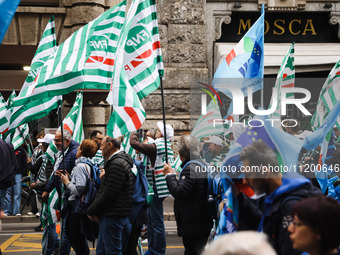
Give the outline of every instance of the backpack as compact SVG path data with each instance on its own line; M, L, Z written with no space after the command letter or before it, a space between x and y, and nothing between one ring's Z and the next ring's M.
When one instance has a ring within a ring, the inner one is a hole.
M96 184L94 179L96 178L96 175L94 171L92 171L93 173L94 178L91 178L91 173L88 169L87 164L86 162L85 167L88 173L89 178L87 178L85 189L85 190L82 196L78 197L79 196L76 196L75 203L75 212L79 214L86 214L88 208L94 200L96 196L97 192Z
M202 170L207 172L207 192L208 212L209 216L213 219L217 219L218 217L218 209L219 205L222 200L223 192L224 194L223 187L220 175L212 172L207 165L200 161L196 160L191 160L185 165L184 165L182 169L184 169L187 164L192 163L200 166L201 167L205 167L205 170Z
M99 178L101 171L101 170L98 164L87 160L87 161L82 162L85 163L90 166L91 166L92 172L92 178L96 186L97 190L99 190L99 188L102 182L100 178Z

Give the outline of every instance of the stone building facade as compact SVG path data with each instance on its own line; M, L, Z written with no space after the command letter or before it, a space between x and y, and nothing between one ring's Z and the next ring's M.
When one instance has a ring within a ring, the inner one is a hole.
M248 25L247 15L254 15L258 17L261 4L266 4L266 15L297 15L289 21L284 18L273 21L273 29L268 32L280 34L283 30L287 31L291 29L293 33L289 35L294 37L297 42L297 48L301 48L301 62L297 61L297 72L305 73L319 71L329 71L336 61L336 56L340 58L340 3L336 1L310 0L253 0L249 1L241 0L236 1L224 0L157 0L159 26L165 71L164 83L165 95L165 108L168 123L172 124L178 134L189 130L190 114L190 85L198 81L209 81L217 67L220 59L228 53L242 36L240 32L234 36L228 32L240 28L244 34ZM20 69L25 65L29 65L40 39L42 30L53 13L55 17L58 45L75 31L111 7L120 2L120 0L49 0L41 1L22 0L21 4L18 9L0 48L0 89L5 98L13 88L19 91L28 73ZM110 115L110 107L105 101L107 93L100 91L84 91L84 101L83 120L86 136L94 129L99 129L105 132L105 127ZM265 75L272 75L276 74L289 44L281 38L287 38L284 34L279 40L272 36L268 43L269 52L265 58ZM308 18L298 18L306 12L316 18L318 14L326 15L328 23L323 25L331 28L338 34L330 41L326 35L311 47L315 37L306 42L302 35L304 31L313 37L313 29ZM147 115L144 128L155 127L155 123L162 119L161 94L159 89L143 100ZM69 109L73 103L75 97L74 93L64 97L64 115ZM318 48L327 52L319 56L314 55ZM311 64L311 57L317 64ZM40 129L45 124L37 124ZM235 27L230 30L228 26ZM299 36L296 31L301 31ZM300 24L307 22L304 26Z

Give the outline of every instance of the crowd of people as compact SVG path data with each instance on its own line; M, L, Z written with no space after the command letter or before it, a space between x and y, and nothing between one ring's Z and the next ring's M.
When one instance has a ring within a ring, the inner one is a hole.
M269 171L269 166L280 166L280 159L273 149L260 139L243 146L238 156L238 162L234 162L235 166L257 166L260 172L247 172L225 176L216 171L226 164L229 150L247 130L238 128L231 129L229 134L213 135L199 140L185 133L176 140L177 166L174 157L174 130L168 123L165 127L160 121L155 128L143 133L132 132L129 137L129 144L137 154L129 155L122 146L122 139L105 136L97 130L79 144L72 139L72 135L68 130L57 131L55 135L47 134L38 140L39 145L34 158L30 160L22 148L14 152L13 147L0 140L1 159L8 163L0 165L0 182L1 209L7 215L21 215L19 210L23 175L29 170L31 175L30 194L34 202L36 193L45 204L45 208L51 206L51 201L57 201L53 209L59 210L62 221L62 235L59 240L55 221L42 223L44 231L48 232L46 246L42 254L70 254L71 246L78 255L90 254L88 242L97 239L96 254L138 254L136 249L142 225L146 223L148 247L145 254L166 254L166 237L164 223L163 203L165 198L171 195L174 199L174 210L178 233L182 239L186 255L268 254L289 255L299 254L322 255L340 254L340 223L339 176L333 175L329 178L327 192L323 194L318 183L302 172L292 172L286 173ZM216 215L211 214L210 185L211 181L220 183L221 187L219 196L214 198L216 205ZM45 152L52 141L58 150L52 163ZM315 154L303 150L299 158L300 162L315 161ZM304 139L308 133L297 128L284 130L300 139ZM340 152L335 145L334 153L328 164L339 164ZM43 219L44 209L39 210L37 204L32 203L31 215L35 214ZM59 199L53 200L51 194L56 194ZM203 169L215 169L213 174ZM221 181L224 177L228 182ZM141 206L136 205L142 201ZM90 202L86 204L90 196Z

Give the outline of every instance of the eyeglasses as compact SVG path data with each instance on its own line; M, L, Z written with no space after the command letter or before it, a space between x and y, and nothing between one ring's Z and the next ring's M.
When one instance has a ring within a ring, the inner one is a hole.
M101 141L102 139L103 141L103 138L95 137L93 137Z
M301 227L299 226L307 225L305 223L293 221L290 223L293 224L294 228L297 227Z

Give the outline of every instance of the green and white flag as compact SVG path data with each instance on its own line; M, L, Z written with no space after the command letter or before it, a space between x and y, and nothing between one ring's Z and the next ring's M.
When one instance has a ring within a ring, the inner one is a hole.
M19 94L19 98L31 93L30 89L32 84L33 84L36 77L40 71L42 66L43 66L48 58L56 51L57 47L55 31L55 26L54 17L53 15L47 24L43 33L35 54L31 62L30 70L22 88Z
M13 136L11 142L13 144L14 150L15 150L21 146L24 142L29 140L29 128L27 123L25 124L20 126L16 128Z
M55 52L57 48L56 42L55 27L54 18L53 15L46 26L34 57L31 63L31 69L21 90L18 97L24 97L33 91L28 91L31 89L35 79L39 73L46 60ZM58 107L62 102L62 96L56 96L54 97L42 97L37 100L29 102L21 106L13 107L11 116L10 120L10 129L13 129L20 125L43 117L49 114L50 111Z
M2 139L6 141L7 143L11 143L11 140L13 135L15 131L13 129L10 133L9 130L9 124L11 113L11 107L13 100L16 96L15 90L13 89L8 99L5 103L2 108L3 109L0 113L1 113L0 118L1 129L0 131L2 135Z
M319 98L316 109L311 121L312 129L315 130L323 124L330 111L332 110L334 106L340 99L340 59L335 65L329 74L321 90ZM338 118L336 122L337 127L340 129L340 119Z
M82 118L83 98L83 93L78 91L77 96L75 102L73 106L70 111L62 122L64 130L68 130L71 134L74 141L81 143L81 142L84 138L84 134ZM46 152L46 154L49 159L53 164L55 160L54 156L58 151L55 145L54 141L52 141ZM61 130L60 126L58 130Z
M48 202L47 204L43 203L42 208L42 213L41 220L43 229L42 242L42 254L45 255L47 254L48 242L48 238L51 238L48 234L49 231L48 226L49 225L57 222L58 220L56 209L59 202L59 197L57 192L56 189L53 189L49 196Z
M109 90L112 82L112 75L117 43L124 21L126 5L126 1L124 1L107 11L74 33L62 44L58 48L54 54L46 60L35 80L28 90L30 93L16 99L15 106L23 105L29 101L33 101L45 97L54 97L52 96L67 94L77 89L100 89Z
M29 128L27 124L24 124L12 130L9 130L3 135L4 139L7 143L12 143L15 151L19 146L20 146L28 139L29 133ZM10 116L13 103L13 101L16 97L16 92L15 94L14 88L13 90L7 101L7 109L6 116Z
M281 92L282 88L285 88L294 87L295 81L295 73L294 52L294 42L293 42L290 47L282 62L279 72L276 79L275 88L277 92L277 106L275 112L271 114L271 118L274 119L279 119L281 122ZM280 127L280 122L274 122L275 127ZM292 98L295 96L292 94L287 94L287 98Z
M177 172L181 172L182 171L182 167L181 166L182 162L179 155L178 155L174 163L174 168Z
M123 141L121 145L122 149L134 159L136 156L136 152L131 146L129 141L130 139L131 132L129 132L125 134L124 137Z
M118 42L117 51L117 56L114 68L113 81L107 100L113 107L113 112L107 126L107 134L113 137L118 137L128 132L139 129L142 125L146 116L145 111L140 100L158 88L160 84L160 76L163 76L164 71L161 52L157 18L157 12L155 0L135 0L132 4L127 15L121 35Z
M206 114L202 114L198 119L193 129L192 130L191 135L196 138L199 139L203 137L207 137L212 135L216 135L223 134L227 132L227 130L223 122L217 120L222 120L221 114L218 105L213 101L215 100L211 100L207 107L207 112Z
M8 109L7 104L3 97L1 93L0 94L0 133L2 134L8 131L9 124L10 112Z

